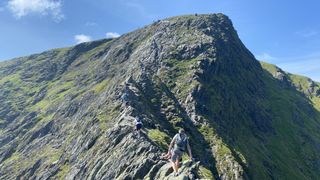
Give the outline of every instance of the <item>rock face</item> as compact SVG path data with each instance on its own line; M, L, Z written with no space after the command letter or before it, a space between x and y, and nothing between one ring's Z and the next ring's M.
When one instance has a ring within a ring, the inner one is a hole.
M320 176L320 135L318 130L320 126L319 99L318 83L311 84L308 91L301 91L297 86L293 86L288 74L281 71L273 76L266 71L241 42L228 17L222 14L181 16L165 19L115 39L109 39L80 44L74 47L53 50L0 63L0 179L223 179L315 179ZM179 128L184 128L189 136L192 149L196 161L190 162L184 157L179 176L174 178L169 163L159 159L160 154L166 152L171 139ZM144 127L140 136L134 133L134 117L143 118ZM125 103L121 98L125 93L127 97ZM311 92L314 96L307 96L305 92Z

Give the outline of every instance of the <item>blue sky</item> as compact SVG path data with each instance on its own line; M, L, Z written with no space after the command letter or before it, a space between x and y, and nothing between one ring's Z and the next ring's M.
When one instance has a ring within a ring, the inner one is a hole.
M149 24L156 20L177 15L200 13L213 13L222 12L230 17L240 37L244 43L258 59L273 63L290 72L308 76L320 82L320 0L307 0L303 1L297 0L184 0L102 0L0 0L0 61L39 52L49 49L74 45L80 42L116 36L126 33Z

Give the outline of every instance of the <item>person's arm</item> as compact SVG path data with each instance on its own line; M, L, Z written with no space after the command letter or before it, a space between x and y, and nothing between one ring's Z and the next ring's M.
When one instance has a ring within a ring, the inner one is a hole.
M191 151L191 148L189 144L189 140L188 139L187 146L187 147L190 159L192 160L193 159Z
M168 153L169 154L171 149L172 149L175 142L176 136L174 136L169 146Z

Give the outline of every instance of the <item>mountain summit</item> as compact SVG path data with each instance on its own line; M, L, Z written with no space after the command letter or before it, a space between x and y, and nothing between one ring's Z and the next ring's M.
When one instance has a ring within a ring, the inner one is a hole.
M150 25L117 38L84 43L68 48L57 49L0 63L0 179L174 179L169 162L159 159L161 153L166 152L171 139L177 132L179 128L184 128L188 135L195 162L184 161L180 169L181 173L176 179L313 179L320 177L320 84L306 78L287 73L272 65L265 63L260 64L240 40L229 18L222 14L180 16L157 21ZM133 133L134 120L137 116L143 120L142 136L138 137ZM127 95L126 102L121 99L123 93Z

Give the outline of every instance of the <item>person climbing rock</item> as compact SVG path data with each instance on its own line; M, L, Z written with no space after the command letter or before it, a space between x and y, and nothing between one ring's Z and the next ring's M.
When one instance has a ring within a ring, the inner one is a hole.
M188 138L183 129L180 129L178 133L174 136L171 142L169 147L168 154L171 153L172 153L171 159L170 160L172 164L172 167L174 171L174 176L178 176L179 175L178 171L181 157L187 148L189 154L190 160L193 160Z
M135 120L135 133L139 136L140 136L140 132L143 124L142 121L142 119L138 117L136 117Z
M129 99L128 90L126 89L124 93L121 95L121 99L124 105L127 106L129 105Z

